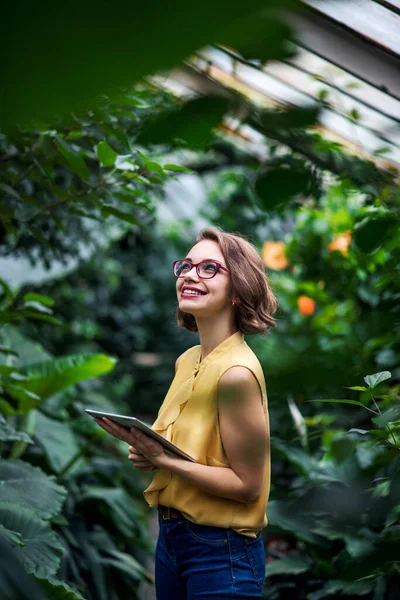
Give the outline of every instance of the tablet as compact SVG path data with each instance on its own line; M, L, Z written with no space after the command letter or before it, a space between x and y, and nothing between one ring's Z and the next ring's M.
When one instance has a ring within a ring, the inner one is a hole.
M146 424L138 419L134 417L105 412L91 409L84 409L91 417L107 417L129 430L134 427L142 431L160 443L164 448L169 453L192 462L197 462L196 460L181 450L176 446L151 429L151 426Z

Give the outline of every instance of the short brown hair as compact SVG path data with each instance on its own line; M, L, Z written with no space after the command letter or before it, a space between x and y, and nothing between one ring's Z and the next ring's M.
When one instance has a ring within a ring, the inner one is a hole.
M271 327L277 327L276 321L272 316L278 306L278 301L271 288L265 272L262 260L255 246L239 233L227 233L216 227L207 227L200 232L195 243L205 240L210 240L215 242L219 245L231 277L233 295L239 299L236 308L236 324L241 333L248 334L267 333ZM178 306L176 314L178 326L185 328L193 332L198 331L194 315L181 311Z

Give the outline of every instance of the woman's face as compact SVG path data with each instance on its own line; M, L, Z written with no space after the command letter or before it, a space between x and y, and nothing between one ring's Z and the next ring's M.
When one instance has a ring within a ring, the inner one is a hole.
M196 268L192 268L184 277L177 278L176 285L178 304L181 311L200 317L214 316L227 310L232 310L231 283L230 275L227 271L220 269L215 276L209 279L200 278L197 273ZM191 249L185 258L195 264L205 260L214 260L220 262L226 269L227 266L219 246L216 242L209 240L202 240ZM202 295L193 295L185 294L185 288L188 287L200 291Z

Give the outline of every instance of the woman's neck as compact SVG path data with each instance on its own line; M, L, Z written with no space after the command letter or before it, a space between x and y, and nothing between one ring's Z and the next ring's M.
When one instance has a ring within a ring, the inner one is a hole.
M200 338L201 354L201 360L205 359L207 355L211 353L215 348L228 338L238 331L236 324L234 322L226 321L221 321L215 322L208 319L203 322L196 320Z

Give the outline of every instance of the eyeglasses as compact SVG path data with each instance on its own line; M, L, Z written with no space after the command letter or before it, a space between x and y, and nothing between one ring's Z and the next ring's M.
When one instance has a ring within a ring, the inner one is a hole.
M229 270L217 261L212 260L208 260L195 264L187 260L177 260L173 262L173 271L175 276L179 278L185 276L191 271L193 267L196 267L197 274L199 278L205 279L209 279L214 277L218 273L220 269L229 272Z

